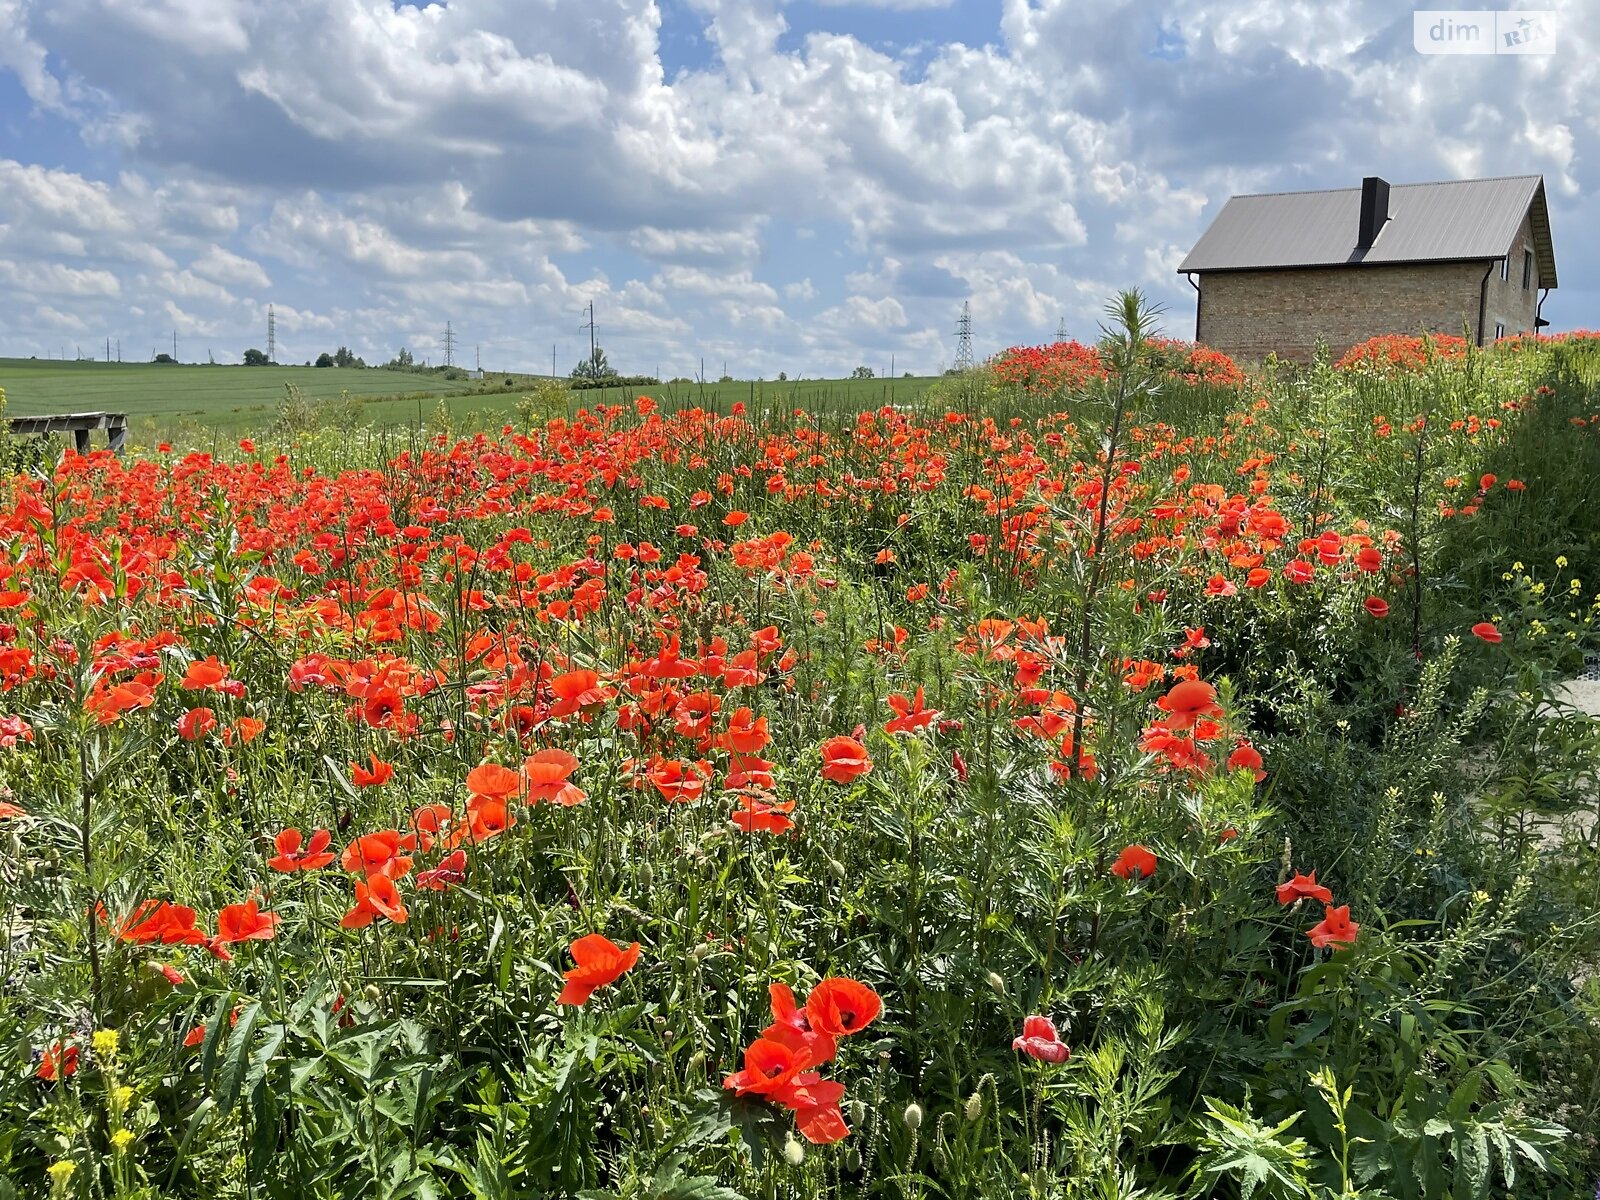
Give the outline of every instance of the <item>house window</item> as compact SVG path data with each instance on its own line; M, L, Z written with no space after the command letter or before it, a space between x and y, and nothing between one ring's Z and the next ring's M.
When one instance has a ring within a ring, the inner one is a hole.
M1532 286L1534 262L1534 256L1531 250L1525 250L1522 286L1524 290L1530 290Z
M1509 281L1509 257L1503 257L1500 261L1500 279L1503 281Z
M1495 326L1495 339L1498 340L1505 338L1505 327L1503 323L1499 323L1497 322Z

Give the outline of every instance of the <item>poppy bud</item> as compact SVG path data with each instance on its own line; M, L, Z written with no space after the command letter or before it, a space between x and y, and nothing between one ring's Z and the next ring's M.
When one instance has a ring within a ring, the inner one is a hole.
M963 1111L965 1119L969 1122L975 1122L981 1119L984 1107L983 1098L981 1091L975 1091L966 1100Z
M920 1129L924 1115L923 1110L915 1101L906 1106L903 1115L904 1122L908 1129L914 1132Z
M364 990L364 994L367 1000L372 1003L376 1003L382 999L383 993L381 989L375 984L369 984Z
M653 883L653 869L649 863L645 862L639 867L638 874L639 883L641 887L647 889L651 887Z
M353 818L353 813L349 811L345 811L340 813L336 821L336 828L338 832L344 832L349 826Z
M997 973L992 971L987 974L987 980L989 987L999 996L1004 998L1006 994L1006 985L1004 979Z
M865 1122L867 1115L867 1107L864 1101L857 1099L850 1102L850 1106L852 1122L858 1126Z
M1280 871L1278 882L1282 883L1287 880L1292 872L1293 861L1292 854L1292 839L1286 834L1283 844Z
M788 1136L783 1149L785 1159L791 1166L798 1167L803 1164L805 1157L805 1151L803 1147L791 1132Z
M707 1057L705 1051L697 1051L687 1062L685 1070L686 1075L693 1076L703 1074L707 1061Z
M846 877L846 869L843 864L830 856L827 860L827 865L830 872L836 879L843 881Z
M861 1157L859 1151L853 1147L846 1151L844 1158L844 1166L845 1170L852 1173L858 1173L861 1169Z
M690 955L698 962L702 962L710 953L712 948L710 942L701 942L695 946Z

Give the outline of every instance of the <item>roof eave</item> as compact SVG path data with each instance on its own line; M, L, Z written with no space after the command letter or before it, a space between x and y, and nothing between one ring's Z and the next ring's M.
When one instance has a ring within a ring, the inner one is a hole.
M1441 265L1468 263L1494 262L1508 256L1502 254L1409 259L1295 263L1262 265L1194 266L1181 265L1177 270L1177 274L1205 274L1282 271L1289 270L1338 270L1398 266Z

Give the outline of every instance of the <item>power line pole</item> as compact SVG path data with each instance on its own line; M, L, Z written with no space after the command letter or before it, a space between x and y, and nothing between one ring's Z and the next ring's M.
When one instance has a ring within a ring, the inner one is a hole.
M958 373L972 370L974 365L972 345L972 325L970 307L970 302L964 302L956 333L957 337L957 349L954 368Z
M1067 341L1067 335L1064 317L1059 320L1056 335L1056 341L1059 343Z
M451 323L447 321L446 329L443 336L444 340L444 366L449 367L454 365L454 359L455 337Z
M120 341L120 336L116 340L116 361L121 364Z
M552 365L551 376L553 380L557 377L557 346L555 342L552 342Z
M106 342L106 352L104 361L109 363L111 360L111 354L110 339L108 335Z
M173 352L172 357L176 363L178 360L178 337L176 329L174 329L173 336Z
M275 364L277 351L275 329L275 314L273 306L269 304L267 319L267 348L266 355L269 363Z
M591 353L590 360L591 364L597 362L598 354L595 319L594 318L594 305L592 301L588 305L589 319L585 326L579 328L587 328L590 334L591 344Z
M481 376L482 372L481 361L481 346L475 344L475 359L476 373Z

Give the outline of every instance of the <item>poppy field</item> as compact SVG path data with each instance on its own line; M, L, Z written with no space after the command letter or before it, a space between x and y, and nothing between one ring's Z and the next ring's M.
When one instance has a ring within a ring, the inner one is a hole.
M1600 651L1600 339L1579 335L1478 348L1391 337L1305 369L1242 370L1215 353L1160 339L1136 295L1114 303L1100 344L1020 348L906 406L839 412L604 403L466 438L439 429L383 457L331 438L245 438L227 452L98 453L7 474L0 522L0 1197L660 1197L1469 1197L1594 1195L1600 1165L1600 861L1595 824L1600 731L1557 690Z

